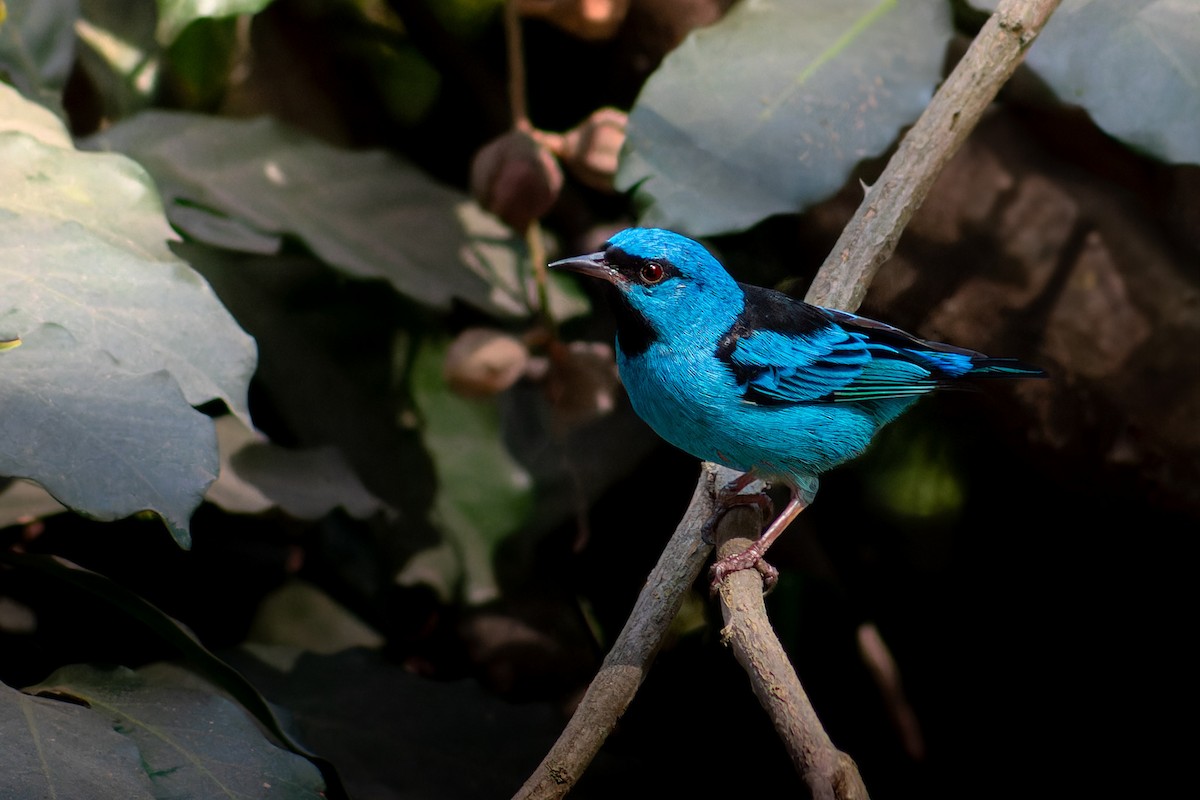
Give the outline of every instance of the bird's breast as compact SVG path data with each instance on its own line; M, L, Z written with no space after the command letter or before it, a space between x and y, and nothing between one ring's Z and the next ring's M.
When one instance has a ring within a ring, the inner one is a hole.
M741 470L755 469L764 476L789 477L815 475L865 450L880 422L855 404L820 403L787 405L761 405L745 400L745 386L739 386L733 373L710 347L668 347L655 345L636 357L618 356L619 371L634 410L665 440L696 457Z

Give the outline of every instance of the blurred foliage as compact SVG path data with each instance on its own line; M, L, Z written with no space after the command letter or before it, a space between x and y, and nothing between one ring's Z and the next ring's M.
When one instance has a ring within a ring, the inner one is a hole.
M1186 0L1155 0L1131 3L1064 0L1039 38L1039 45L1031 50L1027 63L1063 102L1083 107L1101 128L1127 144L1160 160L1179 163L1200 163L1200 137L1196 136L1195 121L1200 118L1200 94L1197 90L1197 77L1200 73L1200 8ZM995 8L995 1L975 3L982 8Z
M216 782L231 796L402 797L401 784L457 798L502 795L534 765L559 724L551 708L503 705L471 682L428 682L470 674L497 691L566 702L591 671L686 500L692 462L657 446L620 395L608 345L566 339L609 339L612 325L573 281L541 270L551 255L593 249L613 230L640 220L704 236L749 231L714 242L739 276L763 284L796 274L795 215L866 179L935 90L956 32L950 0L771 4L688 1L514 3L528 18L518 31L504 29L502 0L3 0L0 4L0 460L1 490L0 634L7 649L0 700L1 774L15 795L200 797ZM1068 0L1030 55L1030 69L1065 102L1079 104L1111 135L1162 161L1197 162L1196 30L1183 3ZM996 515L985 496L1011 499L1010 452L979 458L961 424L921 418L890 433L797 523L841 535L829 551L870 574L880 553L907 548L916 576L949 559L952 523ZM824 584L805 575L781 582L787 629L854 629L842 592L870 598L882 592L857 575ZM707 747L711 708L693 701L709 682L695 651L716 652L695 601L679 633L674 712L696 747ZM630 712L635 752L655 753L664 720L652 702ZM646 791L716 791L705 776L655 769ZM347 778L307 748L258 691L266 684ZM838 649L815 648L806 668L855 675ZM608 796L628 781L605 779L603 763L580 795ZM856 524L821 516L859 501ZM901 546L875 535L879 525L903 531ZM505 71L525 67L525 86L510 86ZM248 642L255 656L209 650ZM867 487L855 500L837 493L859 481ZM1115 66L1090 69L1097 51Z
M953 32L948 5L940 0L901 3L858 0L839 4L738 5L718 24L694 33L685 45L670 53L642 90L631 114L627 149L618 178L619 187L633 190L643 206L641 224L666 227L700 236L743 230L772 215L801 210L838 190L857 163L882 153L922 111L941 75L945 48Z

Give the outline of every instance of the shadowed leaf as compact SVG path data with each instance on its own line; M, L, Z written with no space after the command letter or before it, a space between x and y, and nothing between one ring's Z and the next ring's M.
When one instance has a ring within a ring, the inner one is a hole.
M1200 26L1200 6L1191 0L1152 0L1140 2L1064 0L1030 50L1027 61L1064 102L1084 107L1100 127L1132 146L1167 161L1200 163Z
M202 278L171 252L166 241L173 237L149 176L135 164L122 156L76 152L60 125L57 130L41 109L0 84L0 341L20 340L20 345L0 350L1 398L0 474L35 480L68 506L97 519L114 519L147 509L160 513L181 545L189 544L188 519L217 470L212 421L192 408L217 399L247 420L246 392L256 359L255 344L237 325ZM3 130L10 119L18 131Z
M218 247L266 252L285 235L298 237L322 260L356 278L385 278L403 295L436 308L447 308L456 297L497 315L523 316L529 313L530 296L523 244L510 231L461 193L434 181L410 165L383 151L353 151L336 148L270 119L232 120L180 113L146 112L120 123L93 139L92 146L120 151L134 157L154 175L167 200L167 214L190 237ZM582 302L552 283L552 311L561 317L584 310Z
M742 230L771 215L799 211L841 188L857 162L879 155L925 107L940 76L946 44L952 34L948 5L940 0L825 0L805 3L739 3L716 25L695 31L669 55L644 86L629 118L628 137L617 177L618 189L633 189L644 212L639 222L701 235Z
M221 475L208 491L208 499L229 511L254 514L276 506L291 516L303 519L318 519L336 508L343 508L351 517L362 518L384 509L384 504L365 489L341 453L335 447L285 448L271 443L246 427L236 417L226 416L216 422L222 456Z
M45 681L27 691L83 701L111 727L134 742L157 797L204 797L236 799L265 798L323 798L324 784L316 767L305 759L273 745L259 732L245 712L222 696L195 686L195 681L178 679L179 669L157 664L135 671L124 668L103 670L81 664L60 668Z
M7 798L86 798L119 797L125 800L152 800L157 796L142 766L137 744L115 730L105 717L82 705L34 696L0 685L0 755L0 794Z
M107 353L81 344L59 326L44 325L27 334L24 345L0 356L0 474L33 479L64 504L95 519L112 520L146 510L158 512L180 545L189 547L188 518L217 472L216 441L211 420L188 405L167 373L134 374L123 368Z

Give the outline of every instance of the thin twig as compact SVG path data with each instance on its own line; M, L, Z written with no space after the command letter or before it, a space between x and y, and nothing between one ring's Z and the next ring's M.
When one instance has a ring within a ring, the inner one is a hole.
M515 800L545 800L564 797L582 774L629 704L643 680L686 594L711 554L712 546L702 540L700 531L714 512L715 488L732 479L736 472L706 463L688 509L648 579L627 622L562 734L534 773L514 796Z
M517 0L507 0L504 9L504 24L507 54L508 98L513 129L534 136L535 132L528 113L525 65L523 46L522 24ZM542 324L553 339L557 337L557 326L550 311L547 266L547 262L541 225L535 220L523 231L533 270L535 297L529 299Z
M902 143L821 268L806 298L810 302L851 310L857 308L880 265L891 255L906 223L924 199L937 174L970 133L1060 0L1004 0ZM688 588L709 554L698 533L713 511L713 491L728 472L707 463L690 505L637 602L628 622L567 728L516 798L559 798L570 790L631 700ZM816 797L852 800L868 797L852 761L830 743L791 667L780 668L778 644L761 603L762 585L753 570L728 575L720 593L729 645L747 670L754 690L780 732L797 768ZM735 514L718 531L719 537L735 525L745 541L759 534L752 514Z
M525 86L526 80L524 62L521 22L518 6L518 0L507 0L504 10L504 24L507 56L508 96L513 127L519 130L530 130L531 124L528 115Z

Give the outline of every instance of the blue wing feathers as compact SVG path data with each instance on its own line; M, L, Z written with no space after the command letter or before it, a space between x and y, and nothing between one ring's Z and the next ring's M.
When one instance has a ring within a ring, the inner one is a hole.
M1037 376L1043 372L1013 359L987 357L978 352L946 344L922 340L895 327L846 312L807 305L776 292L746 286L746 306L740 318L723 338L717 354L728 364L747 401L767 405L880 400L911 398L957 383L959 378Z

